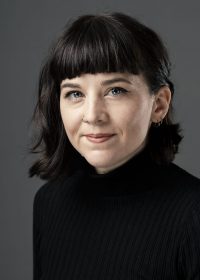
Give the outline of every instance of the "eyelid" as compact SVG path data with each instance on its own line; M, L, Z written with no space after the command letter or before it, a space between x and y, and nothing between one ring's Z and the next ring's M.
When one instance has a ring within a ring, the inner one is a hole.
M72 91L68 91L64 93L64 98L67 98L71 96L69 95L72 95L74 93L79 93L83 95L82 92L81 92L77 90L70 90Z
M122 92L120 93L123 94L124 92L124 94L128 92L129 91L124 88L119 86L116 86L111 88L108 90L108 93L114 89L116 89Z
M63 95L63 99L67 101L66 102L74 103L75 104L81 102L82 102L84 96L82 92L77 90L72 90L65 92ZM72 95L76 93L77 93L78 93L78 96Z
M112 90L116 89L122 92L119 93L121 94L125 93L124 94L128 92L129 91L124 88L119 86L114 86L112 87L107 90L105 95L108 95ZM69 91L68 91L63 94L64 98L69 98L72 94L76 93L80 93L82 96L83 94L81 91L77 90L71 90Z

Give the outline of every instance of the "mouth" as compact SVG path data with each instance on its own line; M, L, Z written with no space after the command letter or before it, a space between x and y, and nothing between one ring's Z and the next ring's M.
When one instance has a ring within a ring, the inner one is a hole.
M87 139L89 141L93 143L100 143L105 142L109 140L113 137L114 137L115 134L104 134L100 133L102 134L88 134L84 135Z

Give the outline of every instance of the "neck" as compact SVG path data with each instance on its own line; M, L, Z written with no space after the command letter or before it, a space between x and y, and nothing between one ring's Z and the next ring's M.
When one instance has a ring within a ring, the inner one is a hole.
M142 145L133 152L132 153L128 155L119 162L115 164L110 167L104 168L95 168L97 174L105 174L116 169L117 168L123 165L138 154L139 153L145 148L145 143L142 144Z
M148 149L143 149L123 164L114 169L109 172L102 174L97 173L95 169L90 166L85 170L86 174L85 183L86 187L82 188L82 191L86 194L94 195L100 197L116 197L127 196L149 190L155 187L159 184L159 176L162 176L162 168L155 164L151 158Z

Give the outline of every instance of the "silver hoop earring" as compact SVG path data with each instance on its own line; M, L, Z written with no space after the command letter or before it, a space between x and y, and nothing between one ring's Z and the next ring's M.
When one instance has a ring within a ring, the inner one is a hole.
M161 121L154 122L152 123L153 127L157 128L161 126L163 122L163 119L159 120Z

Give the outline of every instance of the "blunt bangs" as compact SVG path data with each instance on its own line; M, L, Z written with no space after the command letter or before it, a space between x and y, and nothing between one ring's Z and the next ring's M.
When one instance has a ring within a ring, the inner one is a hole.
M132 34L123 26L111 17L108 18L108 22L104 16L104 18L91 16L86 16L80 18L60 39L53 50L51 63L50 67L52 76L59 84L66 78L73 78L85 73L91 73L91 74L107 72L107 73L114 72L127 72L135 74L139 74L141 68L139 64L138 57L139 57L137 43L133 38ZM116 28L118 24L120 28Z

